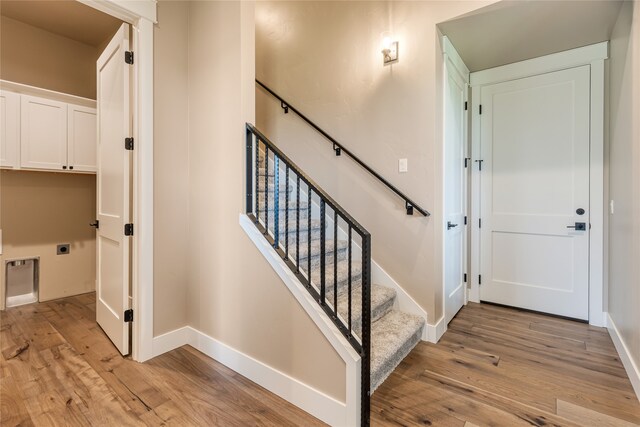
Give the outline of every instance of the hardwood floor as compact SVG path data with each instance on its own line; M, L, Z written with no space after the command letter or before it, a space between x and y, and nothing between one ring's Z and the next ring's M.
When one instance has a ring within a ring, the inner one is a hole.
M455 318L438 345L421 342L374 394L372 401L372 425L493 426L631 426L640 424L640 407L606 330L556 318L488 305L469 304ZM1 313L0 334L0 423L3 427L14 426L136 425L215 426L291 425L306 426L323 425L319 421L236 373L188 346L180 348L142 364L121 357L95 322L95 294L88 294L61 300L13 308Z
M12 308L1 313L0 334L0 423L1 427L18 426L127 426L132 425L167 426L268 426L323 425L318 420L245 378L188 346L180 348L141 364L122 358L95 322L95 294L87 294L61 300Z
M585 324L518 310L483 304L469 303L453 320L438 345L421 342L372 396L372 425L495 426L635 426L640 424L640 405L606 329L594 327Z

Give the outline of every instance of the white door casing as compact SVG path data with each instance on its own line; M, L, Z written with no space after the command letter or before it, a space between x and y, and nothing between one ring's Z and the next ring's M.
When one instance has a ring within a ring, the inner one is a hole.
M61 170L66 169L67 165L67 103L28 95L21 95L21 111L20 115L21 123L20 137L21 167L30 169Z
M0 167L5 167L14 168L19 167L20 125L20 95L16 93L4 90L0 90Z
M467 175L465 165L467 154L467 114L465 110L468 88L468 71L446 38L444 64L445 68L444 103L444 254L444 304L445 322L449 323L466 302L466 283L464 279L467 267L466 244L467 229L465 223L467 190Z
M98 113L97 130L98 134L97 155L98 162L97 179L97 218L99 222L97 233L97 284L96 315L98 323L123 355L130 353L130 324L124 321L124 311L130 308L130 238L124 235L125 224L130 223L131 153L125 149L125 139L131 135L130 97L130 67L124 61L125 51L129 50L129 24L123 24L100 56L97 62L97 106Z
M481 167L481 182L480 273L482 278L480 300L498 303L585 320L589 318L589 243L590 205L589 195L590 163L589 153L590 109L590 70L589 65L485 86L480 89ZM585 223L585 230L571 229L576 223ZM578 209L584 209L582 216L577 213Z

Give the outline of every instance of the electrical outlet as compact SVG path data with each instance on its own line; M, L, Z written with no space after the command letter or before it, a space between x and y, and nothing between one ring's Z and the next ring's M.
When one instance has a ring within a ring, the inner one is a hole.
M399 173L404 173L408 172L408 160L405 158L401 158L403 159L399 159L398 166Z
M70 244L61 244L57 245L57 255L66 255L70 253Z

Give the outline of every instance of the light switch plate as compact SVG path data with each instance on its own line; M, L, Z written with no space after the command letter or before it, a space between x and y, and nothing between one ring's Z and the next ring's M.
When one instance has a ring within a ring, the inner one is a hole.
M404 173L408 172L408 160L405 158L401 158L403 159L399 159L398 166L399 173Z

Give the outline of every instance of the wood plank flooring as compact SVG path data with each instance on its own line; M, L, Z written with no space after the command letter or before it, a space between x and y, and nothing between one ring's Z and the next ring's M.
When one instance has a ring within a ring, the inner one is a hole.
M122 357L95 322L95 293L8 309L0 313L0 423L2 427L19 426L246 426L306 426L323 425L318 420L245 378L188 346L177 349L143 364Z
M640 426L640 405L606 329L594 327L581 323L503 307L470 303L459 312L438 344L420 343L372 396L372 425L398 426L423 425L471 427L476 426Z
M487 305L469 304L455 317L439 344L420 343L374 394L372 401L372 425L393 426L425 425L470 427L479 426L640 426L640 406L606 330L579 323L526 312ZM95 294L88 294L60 300L13 308L0 314L0 426L116 426L140 425L209 426L314 426L322 423L240 375L186 345L143 364L121 357L95 322Z

